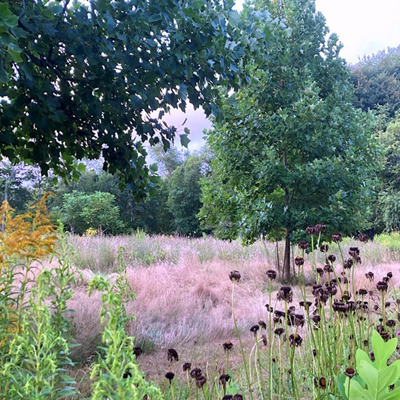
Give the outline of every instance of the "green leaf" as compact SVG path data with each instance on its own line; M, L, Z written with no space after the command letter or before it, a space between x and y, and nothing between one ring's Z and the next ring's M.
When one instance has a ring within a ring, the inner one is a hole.
M187 133L185 134L180 134L180 141L182 146L186 148L187 148L189 143L190 143L190 139L188 138ZM185 128L185 132L187 132L186 130L189 128Z
M372 335L371 341L373 350L375 355L375 360L373 364L377 369L381 369L386 366L387 366L387 362L389 358L393 353L396 349L397 344L399 339L394 338L386 342L383 339L377 331L374 331Z

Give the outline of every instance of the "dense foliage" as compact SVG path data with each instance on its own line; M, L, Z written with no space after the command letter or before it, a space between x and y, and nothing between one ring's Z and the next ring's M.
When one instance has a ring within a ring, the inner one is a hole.
M258 34L253 38L253 31L243 32L237 12L232 10L234 1L165 0L150 2L144 0L122 1L99 0L89 2L14 1L7 4L1 3L2 16L0 20L1 37L0 48L0 153L14 162L20 160L38 164L45 175L51 169L65 177L74 171L74 177L79 175L75 159L104 157L103 169L113 174L118 172L122 184L128 184L136 197L144 197L155 190L155 167L146 165L146 151L142 144L147 141L151 146L161 141L166 149L174 139L177 130L163 122L163 116L173 107L184 111L189 101L196 108L202 106L206 114L218 113L217 86L235 84L239 64L249 44L254 45L263 38ZM188 142L186 133L181 135L183 145Z
M247 66L252 82L227 97L223 111L223 121L215 123L207 138L214 156L212 164L212 178L205 184L202 213L206 223L221 237L234 238L239 235L249 242L253 241L263 232L286 238L285 265L285 279L290 277L290 241L308 225L324 222L331 231L336 230L349 234L362 227L366 220L366 207L370 194L370 181L374 174L374 145L370 117L351 105L353 96L348 70L339 54L340 50L336 34L324 39L328 31L324 17L315 10L315 2L308 0L292 0L284 2L255 1L256 9L267 10L275 22L272 28L274 40L271 46L264 49L266 57Z

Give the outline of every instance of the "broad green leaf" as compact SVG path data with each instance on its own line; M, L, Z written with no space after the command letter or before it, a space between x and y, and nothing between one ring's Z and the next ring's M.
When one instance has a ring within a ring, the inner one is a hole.
M373 350L375 355L375 360L373 364L376 368L380 369L386 365L389 358L393 353L396 349L397 344L399 339L395 338L385 342L377 331L374 331L372 335L371 341Z

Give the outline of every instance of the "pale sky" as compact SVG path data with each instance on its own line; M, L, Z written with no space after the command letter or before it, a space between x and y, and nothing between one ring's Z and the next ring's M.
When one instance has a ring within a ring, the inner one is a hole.
M351 64L355 64L365 55L370 55L390 47L396 47L400 45L400 0L316 0L316 8L325 16L327 25L332 33L336 33L344 46L340 54ZM187 119L185 126L189 128L191 132L190 136L191 142L188 147L190 151L198 150L203 145L202 134L203 130L211 128L211 123L206 119L201 111L196 111L190 106L186 115ZM168 117L167 121L176 126L181 125L185 118L184 114L173 110L173 114ZM236 0L239 10L244 0ZM178 136L175 144L179 143Z

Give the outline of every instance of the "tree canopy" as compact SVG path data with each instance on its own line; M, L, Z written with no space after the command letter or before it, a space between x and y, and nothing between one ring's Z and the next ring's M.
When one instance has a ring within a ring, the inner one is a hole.
M137 197L145 197L149 190L154 191L156 179L151 176L156 167L146 165L144 142L153 145L161 141L166 149L175 137L176 129L163 123L163 117L172 107L184 110L189 101L195 108L202 107L207 115L218 114L217 88L221 85L236 85L239 65L246 53L245 48L255 51L265 37L262 31L250 29L244 32L238 13L232 9L235 1L171 0L148 1L144 0L115 1L107 0L93 0L89 2L36 0L1 3L0 33L0 153L13 161L24 161L38 164L44 174L50 169L64 177L77 170L75 160L85 157L91 159L104 156L104 170L114 173L118 172L122 183L127 183ZM183 144L187 143L186 132L180 136Z
M270 46L265 48L266 58L248 66L251 83L231 94L227 92L222 122L216 122L206 138L214 156L212 163L212 178L206 182L204 189L202 216L207 226L215 228L215 232L221 237L234 238L240 235L248 242L252 242L262 233L271 234L278 239L285 238L284 278L290 277L290 242L308 225L325 223L330 231L339 230L349 234L364 225L369 183L373 175L374 149L370 117L351 105L353 94L348 69L339 54L341 48L335 34L325 39L328 29L321 13L316 12L314 0L292 0L272 2L257 0L252 5L258 10L267 10L275 22L272 26L274 40ZM249 12L249 8L244 8L244 16Z
M351 79L355 87L355 92L356 98L355 105L361 108L365 111L369 110L384 111L390 119L394 118L396 113L400 108L400 46L396 48L389 48L371 56L366 56L358 63L351 67Z

